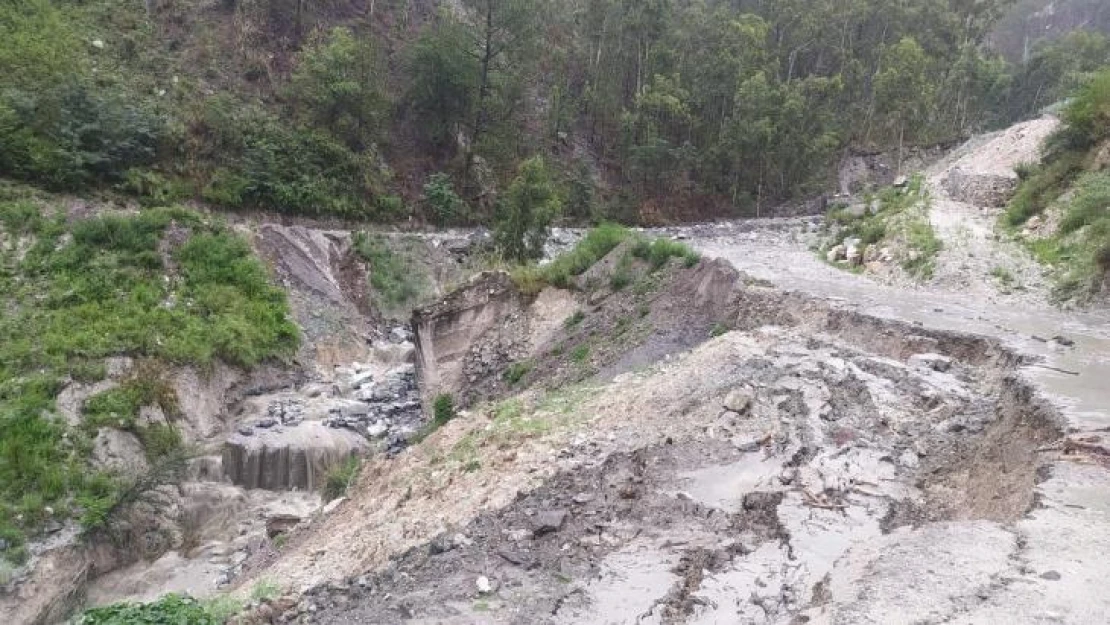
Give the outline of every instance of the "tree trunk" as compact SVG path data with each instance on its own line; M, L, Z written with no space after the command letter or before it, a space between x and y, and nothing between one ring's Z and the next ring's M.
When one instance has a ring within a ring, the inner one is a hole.
M486 114L486 101L488 97L490 67L493 56L493 9L494 0L486 0L486 19L483 52L481 63L481 74L475 118L465 160L463 180L468 184L472 171L476 147L482 135Z

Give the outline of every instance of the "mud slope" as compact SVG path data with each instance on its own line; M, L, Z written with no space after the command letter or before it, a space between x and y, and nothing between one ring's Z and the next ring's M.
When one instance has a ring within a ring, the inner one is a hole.
M332 623L578 623L893 622L883 592L923 607L912 621L949 619L989 602L1011 577L1031 589L1051 589L1052 576L1022 560L1026 540L1020 528L1035 503L1038 483L1049 476L1044 455L1063 435L1057 413L1013 373L1023 359L994 340L855 313L816 298L749 284L734 273L737 329L643 371L620 375L607 383L528 393L466 413L393 461L373 461L353 496L263 573L308 590L299 598L260 607L261 615L290 621ZM903 562L898 574L873 575L890 561ZM729 268L711 263L722 276Z

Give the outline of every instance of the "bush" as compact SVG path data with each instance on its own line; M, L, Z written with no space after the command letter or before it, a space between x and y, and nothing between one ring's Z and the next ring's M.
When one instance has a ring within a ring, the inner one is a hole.
M433 403L433 424L437 427L447 423L456 416L453 399L450 394L443 393L436 396Z
M371 235L364 232L358 232L353 237L354 248L361 258L369 264L369 283L380 299L379 308L388 313L410 313L415 302L429 287L424 273L416 270L413 264L405 254L381 235Z
M436 225L443 226L466 221L467 213L465 202L456 194L449 175L442 173L437 173L430 175L423 187L423 201L430 213L433 221Z
M517 384L526 375L532 370L532 363L524 361L513 363L506 369L503 375L503 379L511 386Z
M692 267L700 260L700 256L690 247L682 243L666 239L659 238L652 240L641 240L631 249L634 256L648 262L654 270L661 268L672 258L681 258L685 267Z
M1094 145L1110 136L1110 68L1104 68L1080 88L1063 112L1062 117L1067 126L1062 132L1071 141L1067 142L1076 149Z
M1005 212L1005 222L1011 226L1020 226L1033 216L1041 213L1064 191L1067 186L1081 172L1081 156L1075 153L1068 152L1059 155L1043 165L1030 167Z
M1067 211L1059 226L1061 234L1067 234L1075 231L1085 226L1090 226L1101 220L1110 219L1110 173L1102 172L1086 173L1077 180L1075 187L1075 194L1068 206Z
M541 157L533 157L520 164L517 176L510 185L503 199L499 202L493 235L497 247L506 259L517 262L541 259L551 222L562 212L562 201Z
M95 90L76 80L67 81L36 92L6 91L0 94L0 169L15 177L36 182L53 189L76 190L95 183L121 181L132 167L153 165L168 131L165 117L142 103L142 99L125 94Z
M174 594L168 594L154 602L142 604L134 603L119 603L104 607L87 610L76 621L77 625L221 625L222 621L212 614L200 603L191 597Z
M207 172L202 194L206 200L232 208L253 208L270 209L285 213L353 217L371 216L371 200L380 182L374 156L369 153L356 153L326 132L291 124L257 107L242 104L226 97L217 97L209 101L192 125L191 158L206 165Z
M324 486L323 497L326 502L345 496L350 486L357 477L361 464L360 459L356 456L351 456L328 472Z

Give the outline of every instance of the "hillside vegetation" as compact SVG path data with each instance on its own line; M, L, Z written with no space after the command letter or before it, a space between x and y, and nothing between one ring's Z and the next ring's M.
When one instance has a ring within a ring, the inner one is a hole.
M247 368L268 359L290 357L298 342L298 331L289 318L284 292L271 285L264 266L254 258L246 242L219 224L182 209L154 209L137 213L75 218L66 214L62 199L16 187L0 187L0 337L0 560L18 564L27 557L23 542L46 525L79 516L87 530L102 526L142 476L114 474L90 465L91 443L102 426L132 432L141 441L156 473L163 463L172 463L181 447L181 437L172 424L178 400L162 373L174 365L192 365L205 369L220 361ZM54 402L67 384L96 382L108 377L107 357L128 356L136 363L117 386L90 397L81 407L80 423L66 423ZM137 419L141 406L160 406L170 419L169 425L142 425Z
M1024 232L1027 243L1041 261L1054 268L1058 284L1057 295L1062 299L1086 299L1110 292L1110 69L1102 71L1077 92L1061 113L1065 125L1049 139L1042 163L1023 167L1019 172L1022 182L1004 217L1005 223L1012 228L1028 227Z
M1108 60L1110 46L1100 33L1079 32L1033 49L1024 65L1011 65L983 44L1008 3L998 0L974 3L780 0L776 2L561 0L470 0L454 4L340 0L98 0L86 2L21 0L0 6L0 172L53 190L126 192L158 206L193 197L227 208L393 221L414 216L433 223L491 223L507 211L499 191L538 172L521 166L539 154L563 202L555 203L570 220L658 221L746 213L757 205L822 189L831 165L847 146L877 148L942 141L1029 115L1055 100Z

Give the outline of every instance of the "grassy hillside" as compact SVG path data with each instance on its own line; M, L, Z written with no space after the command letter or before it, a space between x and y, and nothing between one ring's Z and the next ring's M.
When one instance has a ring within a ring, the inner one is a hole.
M1005 224L1014 229L1025 227L1026 241L1037 257L1054 269L1058 284L1057 295L1062 299L1083 299L1105 296L1110 288L1110 70L1104 70L1077 92L1062 112L1064 126L1049 140L1047 151L1042 163L1022 168L1019 172L1022 182L1004 217Z
M90 468L91 442L100 427L109 426L134 433L144 445L153 465L169 460L181 443L173 426L142 426L135 420L142 405L160 406L173 420L177 401L164 375L170 365L210 366L218 360L247 368L267 359L291 356L299 336L289 317L283 291L271 285L265 268L252 256L247 243L221 225L181 209L150 209L137 214L116 214L83 218L67 214L64 199L15 186L0 186L0 339L0 540L0 557L16 565L26 557L23 542L47 523L79 517L88 529L103 524L128 488L143 476L112 474ZM116 388L93 396L83 405L81 423L69 425L59 416L54 399L71 382L93 382L106 378L106 357L129 356L137 363Z

